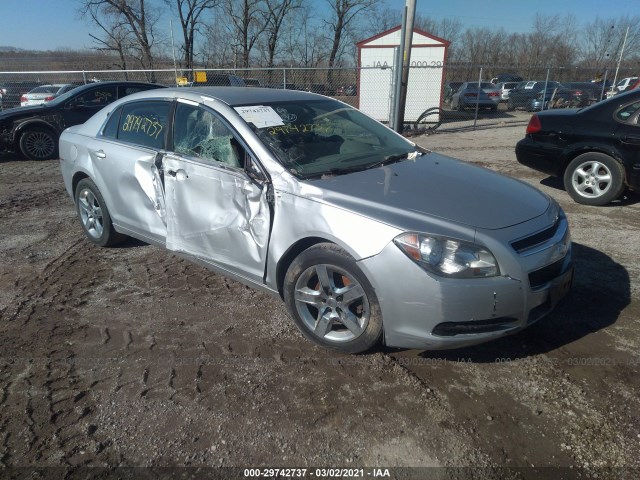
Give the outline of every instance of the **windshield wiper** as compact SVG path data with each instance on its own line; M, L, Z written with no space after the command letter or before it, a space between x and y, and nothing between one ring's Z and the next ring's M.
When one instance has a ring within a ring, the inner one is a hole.
M391 164L406 159L410 158L414 159L423 154L422 152L415 150L417 151L402 153L404 154L395 154L386 156L382 160L366 166L366 169L370 169L379 167Z
M391 164L408 158L413 159L424 154L422 151L416 150L415 151L398 154L389 155L377 162L370 164L364 164L342 167L336 167L322 171L299 176L303 179L307 179L320 178L326 176L334 176L349 173L367 170Z

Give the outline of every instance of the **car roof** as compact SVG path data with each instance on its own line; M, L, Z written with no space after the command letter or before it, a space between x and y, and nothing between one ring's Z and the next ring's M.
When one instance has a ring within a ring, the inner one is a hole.
M166 88L159 90L151 90L140 92L126 98L130 99L178 97L192 100L201 103L203 95L204 96L220 101L230 106L251 105L259 105L262 103L292 101L313 100L325 99L327 97L309 92L294 90L247 87L215 86L210 86L206 87L182 87Z

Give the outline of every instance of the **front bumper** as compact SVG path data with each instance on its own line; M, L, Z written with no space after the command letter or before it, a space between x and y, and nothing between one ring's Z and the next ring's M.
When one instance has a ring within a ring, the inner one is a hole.
M388 346L434 350L456 348L481 343L517 332L546 316L569 291L573 277L569 231L566 219L561 216L556 233L543 244L528 252L518 253L508 243L495 238L493 242L483 242L492 250L500 265L501 275L496 277L473 279L451 279L430 274L414 263L391 242L379 255L362 260L359 264L374 286L383 315L385 342ZM500 234L518 239L518 231L527 231L518 226Z

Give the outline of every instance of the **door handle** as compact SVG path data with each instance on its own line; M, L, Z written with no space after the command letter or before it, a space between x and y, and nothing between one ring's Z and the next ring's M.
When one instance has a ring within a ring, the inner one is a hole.
M182 181L188 178L186 171L182 169L177 169L179 170L166 170L166 172L165 173L171 177L177 178L175 179L178 180Z
M622 143L632 144L633 145L640 145L640 136L622 136L621 139Z
M102 149L97 151L96 150L95 155L96 157L102 159L106 158L106 154Z

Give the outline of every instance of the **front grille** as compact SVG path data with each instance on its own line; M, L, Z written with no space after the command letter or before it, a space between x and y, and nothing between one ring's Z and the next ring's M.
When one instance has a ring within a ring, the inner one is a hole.
M499 318L461 322L444 322L439 324L433 329L432 334L439 336L448 337L460 334L476 334L494 332L508 329L516 326L517 319L509 317L499 317Z
M512 248L519 254L524 252L551 239L556 233L560 225L560 219L559 217L552 226L546 229L524 238L511 242Z
M541 287L554 279L559 276L562 272L565 258L563 258L547 266L535 271L529 273L529 278L530 288L535 289Z

